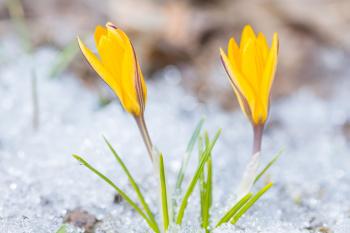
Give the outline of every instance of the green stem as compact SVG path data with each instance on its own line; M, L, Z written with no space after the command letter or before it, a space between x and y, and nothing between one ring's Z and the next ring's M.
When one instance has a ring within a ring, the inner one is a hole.
M254 125L253 128L253 144L252 155L256 154L256 153L260 152L261 148L263 132L264 128L264 125L260 124L258 125Z
M162 154L160 154L159 159L159 172L160 178L161 196L162 211L163 217L163 223L165 233L168 229L169 223L168 201L167 195L166 180L165 171L164 167L164 163Z
M151 161L153 161L153 145L149 134L148 131L144 118L144 115L142 114L139 116L134 116L135 120L137 124L141 134L146 147Z

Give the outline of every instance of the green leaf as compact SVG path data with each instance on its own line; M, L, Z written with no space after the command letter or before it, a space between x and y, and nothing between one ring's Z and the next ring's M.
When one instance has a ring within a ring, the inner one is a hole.
M210 157L207 162L207 179L205 184L205 188L204 203L204 208L203 215L202 220L203 218L202 224L204 229L208 232L209 223L210 215L210 210L212 202L212 161L211 157Z
M233 217L232 221L231 219L231 224L235 224L246 211L250 209L257 200L267 191L272 187L273 183L271 182L264 187L247 202Z
M180 169L177 176L176 185L175 190L181 190L181 188L184 177L190 158L192 154L193 149L201 130L205 120L202 118L197 125L195 129L187 146L186 151L183 158Z
M167 231L169 224L169 214L168 209L167 194L166 181L164 165L163 156L164 155L160 154L159 159L160 184L161 190L161 197L162 211L163 219L164 231Z
M179 209L178 216L176 220L176 224L181 225L185 210L187 206L188 200L191 195L200 176L203 171L203 168L206 162L209 158L212 150L221 132L221 128L216 134L212 142L206 149L203 153L204 153L200 162L192 179L183 198Z
M49 77L54 78L58 76L64 71L73 60L79 50L77 43L78 42L74 39L69 43L67 45L57 56L55 60L54 64L51 68L49 73Z
M65 224L63 224L57 231L56 233L67 233L67 225Z
M231 219L244 204L251 198L253 194L252 193L248 193L242 198L229 210L226 213L219 221L216 226L217 227L219 227L221 224L226 223Z
M205 175L203 170L199 177L199 188L200 200L201 222L202 220L203 222L204 210L205 190ZM198 140L198 159L198 164L200 164L200 162L203 158L204 152L203 138L200 136ZM204 147L206 148L209 146L207 145ZM203 223L202 221L202 225L203 225ZM203 169L204 171L204 167Z
M153 229L155 233L156 232L159 233L159 231L157 228L157 227L145 214L131 198L125 193L107 177L100 172L92 166L85 160L81 157L77 155L73 155L73 157L77 160L83 165L98 176L103 180L117 191L122 198L126 201L140 214L142 218L144 218L146 222L147 222L151 229Z
M127 176L129 181L131 185L135 191L139 200L141 203L149 218L153 223L158 229L158 227L157 223L152 213L139 188L133 177L124 163L121 158L112 146L108 140L104 137L103 137L105 142L114 156L121 167Z
M278 160L280 156L283 152L283 150L280 150L274 157L265 167L256 177L254 181L254 184L258 181L271 166Z
M208 160L207 159L206 165L203 169L203 171L199 179L200 194L201 214L201 224L207 233L208 232L210 213L211 202L212 194L212 166L211 153ZM210 146L210 142L207 131L205 132L204 136L206 147ZM201 152L200 155L200 159L201 159L203 155Z

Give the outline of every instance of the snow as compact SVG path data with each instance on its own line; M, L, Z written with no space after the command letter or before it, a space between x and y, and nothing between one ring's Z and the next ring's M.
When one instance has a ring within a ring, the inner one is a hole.
M96 227L96 232L149 232L143 220L124 202L113 204L114 191L71 157L73 153L80 154L129 193L133 192L125 176L102 140L102 135L106 136L120 154L138 182L153 210L157 210L158 198L151 164L134 121L115 101L103 108L99 108L97 95L84 87L80 81L68 73L57 79L48 79L48 73L57 52L49 48L43 48L30 55L22 53L14 44L4 42L1 46L0 66L0 233L32 232L39 233L54 232L60 227L68 210L80 208L94 215L100 221ZM274 165L269 174L275 185L235 226L225 224L212 232L217 233L235 232L239 233L268 232L290 233L325 232L345 233L350 232L350 175L348 171L350 166L349 146L341 128L350 116L350 110L348 86L343 83L330 86L330 98L322 98L305 88L286 98L273 102L270 116L271 122L267 127L263 143L262 159L265 164L283 147L284 151L279 161ZM212 137L218 128L224 129L213 153L214 169L214 198L212 212L214 224L232 204L233 195L249 158L252 133L249 124L240 111L230 113L224 112L213 103L205 105L197 102L195 98L181 88L179 73L174 67L169 67L158 74L158 79L148 82L149 97L146 109L146 119L152 139L164 154L170 188L172 186L187 142L196 124L203 115L206 119L205 126ZM170 232L200 232L198 218L198 190L190 201L182 227L175 226ZM39 130L32 128L32 95L31 80L34 72L37 76L40 119ZM194 155L190 167L191 173L197 163ZM71 232L82 232L72 226Z

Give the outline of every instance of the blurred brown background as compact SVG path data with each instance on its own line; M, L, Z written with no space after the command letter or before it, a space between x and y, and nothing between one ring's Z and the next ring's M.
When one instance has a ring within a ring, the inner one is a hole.
M87 40L92 37L96 25L111 21L126 31L134 41L145 77L150 78L169 65L176 65L183 76L181 83L187 90L193 92L202 102L213 98L225 109L233 109L236 103L219 60L218 47L226 48L230 35L238 39L244 24L251 24L255 30L264 32L269 39L274 31L278 32L280 37L280 55L276 82L272 92L274 98L286 95L303 86L309 86L317 93L323 96L327 96L329 85L333 82L342 80L336 79L350 64L349 54L350 50L350 0L253 0L249 1L239 0L181 0L177 1L145 0L108 0L102 1L90 0L3 0L0 3L0 38L9 37L18 38L27 36L32 45L32 49L47 45L56 47L61 51L79 35ZM79 52L77 57L68 68L84 80L87 85L94 87L96 76L89 66L86 66ZM22 29L16 18L21 15L27 28Z

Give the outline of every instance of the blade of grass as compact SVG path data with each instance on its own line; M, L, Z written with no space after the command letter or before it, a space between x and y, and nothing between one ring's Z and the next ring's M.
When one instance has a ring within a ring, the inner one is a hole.
M197 125L195 129L187 146L184 157L182 161L180 169L177 176L176 185L175 190L181 190L181 188L186 170L196 141L199 135L205 120L202 118Z
M103 137L104 140L110 150L125 173L126 174L131 185L135 191L139 200L141 203L149 218L153 223L154 225L158 227L157 223L149 207L149 206L145 200L143 195L139 188L139 187L128 169L124 163L121 158L110 143L107 139L108 138Z
M242 198L229 210L226 213L219 221L216 226L217 227L219 227L221 224L226 223L234 216L237 212L253 195L252 193L249 193Z
M202 223L201 221L202 227L203 227L204 206L205 192L205 181L204 172L202 172L199 178L199 185L200 203L200 210L201 215L200 215ZM202 160L204 153L203 154L204 150L203 139L201 135L198 139L198 163L199 165L201 160Z
M254 184L258 181L271 166L278 160L283 151L284 150L280 150L274 157L265 167L256 177L254 181Z
M67 233L67 225L65 224L63 224L57 231L56 233Z
M203 117L198 123L195 128L190 139L186 148L186 150L181 163L181 166L178 172L174 190L175 190L176 195L180 194L181 193L182 185L187 168L194 146L199 136L205 120ZM175 223L175 209L177 209L177 205L176 196L173 196L172 198L171 213L172 219Z
M164 155L160 154L159 161L160 182L161 192L161 199L162 209L163 221L164 231L166 232L168 228L169 224L169 218L167 193L166 182L165 172L164 165L163 156Z
M203 226L207 233L209 230L208 231L210 215L210 210L212 202L212 162L211 155L209 159L207 162L207 175L205 199L204 204L205 204L203 220Z
M200 176L200 194L201 214L201 223L206 232L208 232L209 220L209 214L211 202L211 180L212 176L211 163L211 154L210 154L202 173ZM205 132L204 136L206 148L207 147L211 144L210 143L209 137L207 132ZM201 153L200 157L203 155Z
M246 211L250 209L253 204L266 192L272 187L273 183L271 182L265 186L248 201L233 217L232 221L231 219L231 224L235 224Z
M205 181L204 172L202 172L199 177L199 185L200 203L200 207L201 214L200 216L202 221L203 219L204 211L203 206L204 208L204 193L205 193L204 189L205 185ZM198 144L199 153L198 154L198 164L200 164L200 162L203 158L204 153L203 152L203 138L201 137L199 137Z
M77 160L83 165L98 176L103 180L117 191L122 198L130 204L141 216L141 217L145 219L145 220L154 232L161 233L157 230L157 226L154 225L154 224L138 206L134 201L116 185L107 177L100 172L92 166L85 160L81 157L77 155L74 154L73 157Z
M51 69L49 73L49 77L54 78L58 76L65 70L72 61L78 52L79 51L77 43L75 39L70 42L67 45L57 56L55 60L54 64Z
M176 220L176 224L181 225L185 210L187 206L188 200L191 195L200 176L204 166L209 157L212 150L221 132L221 128L215 135L213 140L203 153L205 153L204 154L196 171L189 185L183 198L179 209L178 216Z

